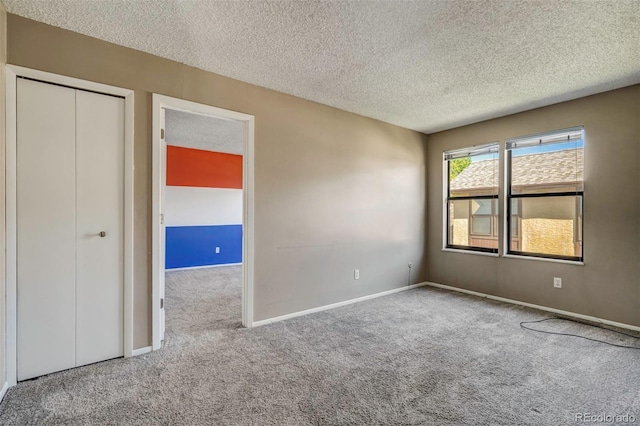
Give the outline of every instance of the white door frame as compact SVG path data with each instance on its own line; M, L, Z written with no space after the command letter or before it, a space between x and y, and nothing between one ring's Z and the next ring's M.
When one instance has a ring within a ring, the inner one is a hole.
M17 77L24 77L68 87L124 97L125 104L124 143L124 299L124 357L133 356L133 216L134 212L133 197L134 162L133 158L134 132L134 94L133 90L116 87L12 65L6 65L6 222L6 361L7 384L13 387L17 382L17 234L16 230L17 216L17 204L16 200L17 190L16 162L17 158Z
M254 276L253 270L254 214L254 116L181 99L160 95L153 93L152 148L152 177L153 181L152 214L152 342L153 351L161 348L161 329L162 325L161 310L161 285L164 280L165 268L164 260L166 248L162 242L165 231L165 226L162 219L163 212L161 207L164 195L164 184L165 180L163 162L165 158L163 144L161 139L162 109L170 109L241 122L244 124L243 185L243 257L242 261L243 269L242 292L242 325L248 328L253 327L253 298Z

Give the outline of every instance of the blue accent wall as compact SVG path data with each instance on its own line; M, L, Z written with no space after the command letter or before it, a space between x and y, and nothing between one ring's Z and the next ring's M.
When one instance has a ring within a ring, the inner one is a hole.
M166 269L240 263L242 262L242 225L222 225L220 226L192 226L166 227L166 256L165 265ZM215 253L215 247L220 247L220 253Z

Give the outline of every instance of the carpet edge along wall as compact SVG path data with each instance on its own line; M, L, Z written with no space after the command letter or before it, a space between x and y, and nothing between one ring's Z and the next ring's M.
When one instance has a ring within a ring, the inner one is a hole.
M165 269L172 269L242 263L242 197L243 157L239 155L167 145L165 204L166 230L166 254Z

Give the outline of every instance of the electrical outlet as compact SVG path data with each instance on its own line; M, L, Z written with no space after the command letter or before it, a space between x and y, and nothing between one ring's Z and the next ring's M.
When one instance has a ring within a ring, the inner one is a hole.
M359 280L359 271L360 270L356 269L354 271L354 280Z
M412 268L412 264L410 261L408 264L408 268L411 269Z
M562 288L562 278L558 277L554 277L553 282L554 287L557 288Z
M215 253L218 254L220 253L220 247L216 247L215 249Z

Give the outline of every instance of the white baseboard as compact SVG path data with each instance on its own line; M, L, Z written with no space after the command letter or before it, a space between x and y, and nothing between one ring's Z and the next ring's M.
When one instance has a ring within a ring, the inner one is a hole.
M0 388L0 401L1 403L3 399L9 387L9 386L8 382L5 382L2 388L1 390Z
M149 346L141 348L137 349L134 349L132 352L132 356L137 356L145 354L152 352L152 346Z
M420 287L427 285L427 283L420 283L408 286L407 286L365 296L319 307L296 312L280 316L258 321L253 322L252 326L256 327L273 323L297 317L319 312L340 307L388 295Z
M179 271L190 270L204 269L221 267L230 266L240 266L243 264L241 263L230 263L228 264L222 264L208 265L189 267L177 268L165 269L165 272Z
M443 289L459 292L493 300L527 307L553 313L578 319L631 330L640 332L640 327L608 320L600 318L557 309L506 298L491 295L455 287L431 282L427 282L426 285Z

